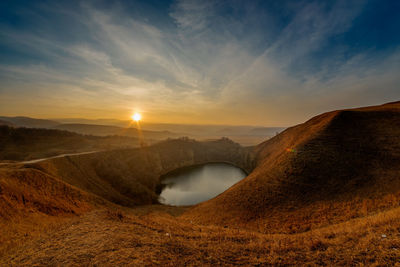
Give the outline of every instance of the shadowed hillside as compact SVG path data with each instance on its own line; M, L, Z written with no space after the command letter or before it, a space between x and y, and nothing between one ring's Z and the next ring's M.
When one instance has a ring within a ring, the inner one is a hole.
M2 174L0 199L5 196L9 195L11 200L13 195L21 195L15 201L19 202L24 199L23 203L39 202L30 198L31 194L15 193L20 191L22 186L26 192L38 190L36 187L29 189L32 181L41 188L39 191L45 194L42 197L51 199L57 190L44 193L46 182L50 181L78 188L91 195L125 206L132 206L140 204L147 204L158 203L158 197L156 189L160 182L160 176L178 168L210 162L229 162L251 172L253 159L251 152L228 139L206 142L199 142L184 138L165 141L152 146L135 149L114 150L82 155L69 156L51 159L32 164L16 165L4 165ZM62 189L60 193L72 201L75 201L74 195L69 193ZM20 186L10 187L4 186L15 180L15 175ZM14 205L10 203L8 209L14 209ZM65 208L59 206L60 210ZM53 205L57 205L55 200ZM8 187L11 191L6 190Z
M373 107L329 112L318 116L300 125L295 126L256 147L256 155L257 167L248 177L214 199L198 205L184 216L196 222L249 227L264 232L293 232L304 231L332 223L366 215L376 211L400 205L400 102Z
M228 140L222 140L207 142L198 142L186 139L178 139L165 141L155 145L138 149L132 149L108 151L85 155L53 159L33 165L33 167L60 178L70 184L92 193L117 204L128 206L143 204L159 203L156 189L160 182L160 176L177 168L210 162L229 162L251 171L252 163L251 154L240 146Z
M0 160L28 160L53 156L66 153L74 153L86 151L102 150L107 149L129 147L134 147L138 146L138 139L119 136L109 136L105 137L82 135L66 131L46 129L26 128L14 128L0 125Z
M8 121L4 120L1 120L0 118L0 126L5 126L14 127L14 124Z

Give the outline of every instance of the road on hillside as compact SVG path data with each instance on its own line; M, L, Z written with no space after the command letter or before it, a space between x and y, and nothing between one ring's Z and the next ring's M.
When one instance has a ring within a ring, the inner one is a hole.
M36 163L47 160L51 159L64 157L69 156L74 156L79 155L90 154L98 152L99 152L103 151L101 150L97 151L82 152L76 153L70 153L62 154L55 156L43 158L30 160L26 161L14 162L8 162L0 163L0 165L18 164L29 164Z

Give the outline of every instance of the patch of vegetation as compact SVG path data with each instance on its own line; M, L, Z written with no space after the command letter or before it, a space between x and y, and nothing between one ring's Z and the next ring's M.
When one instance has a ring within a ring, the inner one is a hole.
M39 158L44 158L66 153L75 153L87 151L134 147L138 145L138 139L134 138L119 136L107 136L103 137L97 136L85 135L59 130L35 128L16 128L5 126L0 126L0 160L12 160L17 161L34 159Z

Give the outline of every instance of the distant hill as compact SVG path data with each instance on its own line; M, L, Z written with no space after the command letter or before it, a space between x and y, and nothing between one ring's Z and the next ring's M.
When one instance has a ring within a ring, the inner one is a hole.
M14 128L6 126L0 126L0 160L28 160L53 156L66 153L74 153L88 151L121 148L129 148L138 146L139 143L137 138L117 136L102 137L96 136L85 136L75 133L52 129L28 128Z
M186 136L199 140L214 140L223 137L227 137L244 146L253 146L261 142L267 138L270 138L285 129L281 127L264 127L233 125L207 125L185 124L161 123L154 123L143 121L140 124L143 136L147 142L159 141L168 138L174 138ZM36 128L57 129L70 131L82 134L101 136L114 135L134 137L138 137L138 132L134 124L132 128L132 120L98 119L70 118L63 118L51 120L37 119L26 117L8 117L2 116L0 120L4 121L3 125L8 124L8 126L19 127Z
M41 119L36 119L28 117L24 117L20 116L16 117L10 117L0 116L0 120L2 120L10 123L17 127L38 128L51 128L59 124L59 122L51 120Z
M387 208L396 207L400 201L400 101L379 106L330 112L317 116L302 124L289 128L280 134L256 146L256 168L249 176L214 199L200 204L185 215L191 220L204 224L213 224L252 228L264 232L301 232L328 224L366 215Z
M132 128L128 130L128 129L123 128L115 126L104 125L84 124L76 123L72 123L70 124L60 124L53 127L54 129L71 131L74 132L82 134L95 135L99 136L116 135L132 135L137 137L138 133L137 129Z
M284 127L262 127L252 126L230 125L207 125L185 124L163 123L152 123L144 121L141 124L142 129L149 131L167 131L175 133L180 133L181 136L202 137L242 136L259 136L270 137L275 135L285 129ZM117 126L123 128L129 128L132 122L127 120L99 119L85 119L77 118L73 119L56 119L64 124L81 124L100 125Z
M114 126L106 125L80 124L77 123L73 124L60 124L53 127L54 129L65 130L88 135L104 136L113 135L135 137L139 137L140 133L145 139L155 139L159 140L169 138L178 137L179 134L168 132L170 131L149 131L143 130L139 133L138 129L134 128L125 128Z
M83 124L102 125L117 126L119 127L126 128L130 126L132 122L131 120L127 120L107 119L95 119L75 118L57 118L56 121L60 122L60 124Z
M14 127L14 124L8 121L2 120L0 120L0 126L5 126Z

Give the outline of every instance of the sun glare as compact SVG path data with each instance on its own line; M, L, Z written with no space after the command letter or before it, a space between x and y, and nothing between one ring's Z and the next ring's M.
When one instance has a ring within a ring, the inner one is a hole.
M138 113L136 113L132 115L132 120L136 121L137 122L141 120L141 115Z

